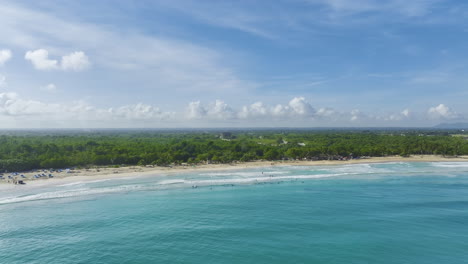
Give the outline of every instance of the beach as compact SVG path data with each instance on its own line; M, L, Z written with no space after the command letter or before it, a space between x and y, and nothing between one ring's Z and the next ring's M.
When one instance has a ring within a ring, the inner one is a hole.
M0 181L0 190L5 190L17 188L27 188L52 185L57 185L69 183L123 178L148 177L156 177L166 175L189 172L193 172L234 170L276 166L315 166L338 165L356 164L377 163L402 162L468 162L468 156L448 157L433 155L414 155L407 157L396 156L376 157L371 157L347 160L323 160L313 161L297 160L293 161L289 160L285 161L261 161L243 162L224 164L183 165L162 167L163 166L124 166L117 168L101 167L97 167L86 169L80 169L70 170L69 172L63 171L59 173L51 173L38 170L20 173L27 177L24 179L17 179L25 181L26 185L16 185L6 179ZM33 176L40 173L53 174L53 178L42 178L34 179Z
M438 160L434 158L414 159L387 158L348 162L310 162L266 163L257 162L230 166L221 165L182 169L178 168L150 168L135 172L138 168L118 168L129 172L119 174L100 169L99 175L86 174L50 180L37 180L26 185L12 185L14 189L0 191L0 214L1 254L3 263L139 263L343 263L351 262L356 263L461 263L465 259L468 240L465 224L468 217L468 163L453 159ZM306 164L318 166L301 166Z

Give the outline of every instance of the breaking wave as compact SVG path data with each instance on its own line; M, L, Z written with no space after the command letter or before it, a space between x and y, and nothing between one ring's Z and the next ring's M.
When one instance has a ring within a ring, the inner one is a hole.
M431 165L435 167L448 168L468 168L468 162L432 162Z
M336 166L284 166L276 167L274 171L270 168L263 170L258 168L240 171L199 173L174 175L169 178L145 178L145 183L135 177L131 182L120 182L114 179L107 179L92 181L81 181L59 185L52 189L34 189L35 193L26 193L26 189L21 194L0 197L0 205L54 199L58 199L137 191L150 191L180 188L188 188L214 186L222 186L264 184L322 178L367 175L375 175L385 177L394 175L401 176L424 175L456 175L461 170L466 171L468 167L468 162L446 162L414 163L401 163L355 164Z
M191 187L197 187L216 186L242 184L269 183L276 183L282 181L289 181L321 178L347 175L345 174L320 174L318 175L301 175L279 176L270 176L243 178L208 179L193 180L175 179L159 181L152 184L144 184L124 185L108 187L71 189L56 191L52 191L35 194L0 198L0 204L6 204L55 199L70 198L75 197L95 195L139 191L150 191L168 189L175 186L184 188ZM71 184L67 184L67 187L80 186L84 182L77 182L76 185Z

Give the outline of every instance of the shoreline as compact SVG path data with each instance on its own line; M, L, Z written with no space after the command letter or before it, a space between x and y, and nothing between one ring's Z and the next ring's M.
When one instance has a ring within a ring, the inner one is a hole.
M38 179L31 179L37 172L31 172L23 173L28 179L24 179L27 185L16 185L6 180L0 181L0 190L22 189L34 187L45 187L77 182L86 182L100 180L106 180L128 178L151 177L188 172L220 171L231 170L238 170L250 168L256 168L276 166L325 166L359 164L384 163L399 162L468 162L468 156L450 157L446 157L434 155L419 155L407 157L395 156L362 158L343 161L343 160L293 161L258 161L237 163L225 164L216 164L177 166L168 167L150 166L131 166L116 168L96 168L71 171L71 173L62 172L62 173L54 173L54 178Z

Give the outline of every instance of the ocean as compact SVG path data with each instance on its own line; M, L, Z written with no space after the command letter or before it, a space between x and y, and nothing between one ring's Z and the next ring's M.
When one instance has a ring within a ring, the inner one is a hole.
M0 263L215 263L445 263L468 263L468 162L406 163L392 163L325 166L281 166L227 171L193 172L174 175L79 182L46 187L16 189L0 193Z

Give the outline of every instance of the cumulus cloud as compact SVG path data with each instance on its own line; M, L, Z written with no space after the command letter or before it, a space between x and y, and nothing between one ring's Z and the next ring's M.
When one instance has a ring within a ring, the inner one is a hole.
M173 117L174 113L162 111L157 107L140 103L139 104L122 106L115 109L111 108L97 108L82 101L67 103L47 103L35 100L22 99L17 93L0 93L0 117L5 116L16 118L25 118L31 120L69 120L102 121L103 123L115 121L137 121L141 120L148 121L153 121L162 120Z
M5 120L12 122L21 122L28 125L32 121L41 126L46 122L50 124L61 122L61 127L75 127L77 121L86 126L92 122L98 127L112 127L117 124L125 127L138 126L155 126L164 122L183 122L189 126L196 124L214 125L229 121L229 123L247 126L261 126L275 124L283 126L331 126L335 125L342 126L351 125L390 126L407 122L426 124L431 121L443 119L454 119L462 116L443 104L430 108L426 114L414 113L407 109L397 113L386 115L379 115L363 112L358 109L346 112L341 112L326 107L318 108L317 111L301 97L297 97L286 103L273 106L258 102L235 109L220 99L205 105L198 101L189 103L185 113L164 111L157 107L149 104L140 103L111 108L96 107L83 101L52 103L35 100L26 99L15 93L0 93L0 126L5 124ZM57 89L52 83L42 89Z
M304 97L295 97L297 98L293 98L289 103L289 106L293 113L302 116L312 116L315 112L314 108L306 101Z
M435 119L455 119L459 117L459 114L449 107L444 105L445 104L438 104L440 105L429 108L428 113L429 117Z
M208 109L208 115L211 117L218 119L230 119L234 117L234 112L232 108L227 104L223 101L217 99L210 109Z
M12 54L11 50L6 49L2 49L1 51L0 49L0 66L3 66L7 61L11 59L12 55Z
M286 105L278 104L272 107L268 107L261 102L257 102L249 106L244 106L238 114L239 118L245 119L252 118L271 117L276 118L294 118L315 117L317 113L310 103L307 102L304 97L296 97L291 100ZM324 110L319 114L324 114L325 110Z
M33 115L48 114L56 112L61 112L60 106L56 104L46 104L39 101L31 100L26 100L22 99L15 93L0 93L0 115L15 116L22 116Z
M284 106L280 104L274 106L272 110L272 115L278 117L282 117L286 116L289 111L289 107L288 106Z
M207 106L203 106L200 101L190 102L187 109L187 119L199 119L203 118L224 120L231 119L235 117L235 111L227 104L221 100L216 100L214 103Z
M158 107L154 107L146 104L139 103L134 105L128 105L120 107L114 110L110 109L109 113L111 113L114 118L124 118L128 120L141 120L162 119L166 119L171 117L174 113L165 112L161 111Z
M383 118L382 118L383 120L394 121L399 121L411 118L412 114L409 109L405 109L399 113L390 114L390 115Z
M50 92L55 92L57 89L56 85L52 83L48 84L44 86L40 87L40 90Z
M198 101L192 102L188 104L186 115L187 119L200 119L204 118L214 120L232 120L236 119L241 120L294 120L321 118L329 118L337 113L331 108L321 108L318 113L303 97L295 97L286 104L285 105L279 104L272 106L265 105L263 102L256 102L250 105L243 106L238 110L236 110L221 100L217 100L213 103L207 105L203 105Z
M269 111L265 105L261 102L256 102L248 106L243 106L241 111L239 112L238 116L243 119L252 118L258 118L266 116L269 114Z
M39 49L37 50L31 51L27 51L25 55L25 59L30 61L36 69L41 70L50 70L57 69L59 68L57 60L53 60L49 59L49 54L47 50L43 49Z
M193 101L195 102L190 102L187 109L187 117L190 119L199 119L205 116L206 116L207 112L205 108L202 106L200 101Z
M60 64L58 60L52 59L49 58L49 52L44 49L38 49L33 51L27 51L25 55L25 59L31 62L36 70L53 70L76 71L81 71L87 69L90 65L89 59L84 52L80 51L74 52L68 55L62 56Z
M331 108L325 107L326 108L321 108L316 112L316 116L323 118L329 118L334 116L338 113L336 111Z
M78 51L62 57L62 60L61 65L63 70L81 71L87 69L90 65L89 59L88 58L85 54L85 53L81 51Z

